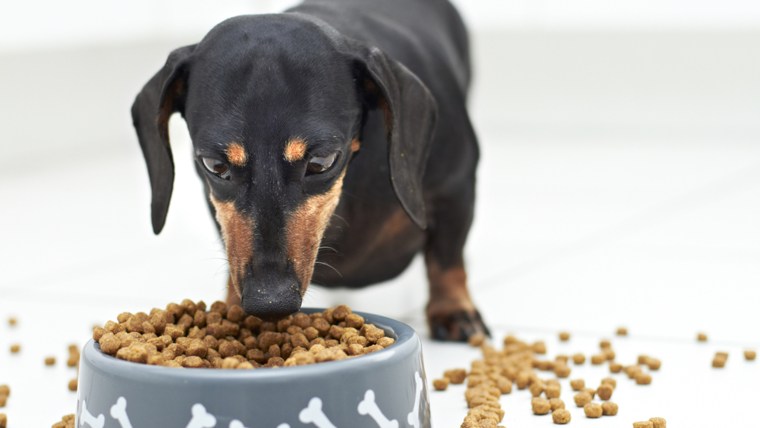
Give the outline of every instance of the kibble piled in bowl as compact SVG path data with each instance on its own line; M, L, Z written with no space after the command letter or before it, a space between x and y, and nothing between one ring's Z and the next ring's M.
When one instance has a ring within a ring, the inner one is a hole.
M93 328L93 337L98 343L102 352L132 362L171 367L241 369L303 365L349 358L380 350L393 344L396 340L385 336L384 330L373 325L344 305L309 314L299 312L277 321L264 321L254 316L246 315L241 307L216 301L208 309L203 301L196 303L186 299L179 304L170 303L165 310L154 309L148 314L142 312L118 314L117 321L109 321L102 327Z

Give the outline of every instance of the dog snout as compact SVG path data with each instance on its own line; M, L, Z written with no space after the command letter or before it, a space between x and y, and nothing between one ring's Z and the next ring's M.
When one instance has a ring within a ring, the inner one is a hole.
M296 312L301 308L302 298L298 281L290 275L275 273L269 273L258 275L246 279L243 284L241 304L246 313L264 319L272 319L281 318Z

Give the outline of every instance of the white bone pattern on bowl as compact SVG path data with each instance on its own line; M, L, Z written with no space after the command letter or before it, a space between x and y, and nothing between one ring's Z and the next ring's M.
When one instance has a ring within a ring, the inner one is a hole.
M398 420L389 420L382 412L375 401L375 392L370 389L365 392L364 399L357 407L358 414L368 416L381 428L399 428ZM318 397L313 397L309 402L308 406L299 412L299 419L302 423L311 424L318 428L337 428L322 410L322 400ZM215 416L207 412L204 405L196 402L191 408L191 418L185 428L215 428L217 421ZM407 422L414 428L420 428L420 419L419 408L422 391L422 379L419 372L415 372L415 399L414 406L407 416ZM110 416L117 421L121 428L132 428L127 412L127 401L125 397L119 397L116 402L110 409ZM86 406L86 401L82 401L81 410L78 419L80 427L86 424L89 428L103 428L105 424L104 414L92 415ZM232 420L227 428L247 428L240 420ZM275 428L290 428L289 424L283 423Z

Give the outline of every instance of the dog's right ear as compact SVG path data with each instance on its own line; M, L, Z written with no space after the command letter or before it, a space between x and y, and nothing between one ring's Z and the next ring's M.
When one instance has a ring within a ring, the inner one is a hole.
M145 85L134 101L131 111L133 122L147 166L152 191L151 216L154 234L158 234L164 226L173 189L174 167L172 154L169 142L168 127L169 118L175 110L183 113L185 97L187 90L188 63L195 45L175 49L169 56L164 66Z

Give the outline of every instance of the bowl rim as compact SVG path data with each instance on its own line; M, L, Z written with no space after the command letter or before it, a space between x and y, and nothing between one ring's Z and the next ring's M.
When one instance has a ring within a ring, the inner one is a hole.
M205 368L197 368L185 369L144 364L125 361L101 352L97 343L91 337L84 346L82 354L83 365L95 370L99 370L114 376L128 376L134 378L149 378L153 381L162 379L180 381L201 381L222 380L226 382L262 380L273 380L290 377L305 377L322 376L339 373L345 373L353 369L364 370L368 364L373 365L391 360L407 358L421 350L421 343L415 330L406 323L379 315L358 311L352 311L366 318L365 322L371 323L391 334L396 339L395 343L387 348L363 356L336 361L332 361L300 366L244 370ZM323 308L302 308L300 312L311 313L326 310Z

